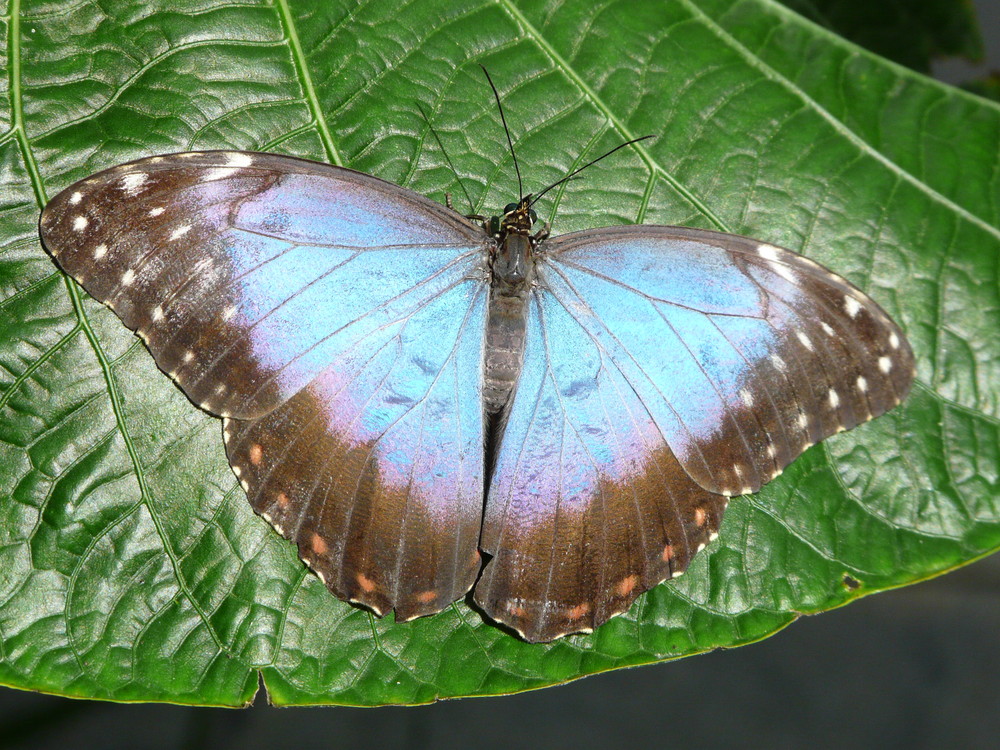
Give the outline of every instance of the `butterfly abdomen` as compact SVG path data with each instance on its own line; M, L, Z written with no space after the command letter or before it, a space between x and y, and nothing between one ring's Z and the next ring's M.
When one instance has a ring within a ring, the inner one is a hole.
M526 332L527 306L531 283L534 276L534 262L530 238L518 235L509 235L503 242L494 261L486 330L484 400L486 413L491 415L500 413L508 402L515 387L523 362Z
M515 386L523 360L526 325L526 298L504 296L495 291L491 294L486 332L484 402L487 414L498 414L508 402Z

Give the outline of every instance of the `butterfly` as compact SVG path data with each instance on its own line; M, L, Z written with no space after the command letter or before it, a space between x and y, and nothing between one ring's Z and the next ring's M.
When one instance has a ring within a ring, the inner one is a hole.
M210 151L152 156L105 170L66 188L46 206L39 221L42 241L59 266L138 334L158 364L196 405L222 419L226 455L254 510L297 547L300 557L336 597L403 621L436 613L471 591L476 608L532 643L592 630L629 607L639 594L684 572L693 557L716 537L730 497L756 492L813 443L886 412L906 397L914 375L913 353L900 328L859 288L802 255L758 240L701 229L648 225L603 227L554 237L535 229L534 196L521 197L495 218L468 217L403 187L348 169L273 153Z

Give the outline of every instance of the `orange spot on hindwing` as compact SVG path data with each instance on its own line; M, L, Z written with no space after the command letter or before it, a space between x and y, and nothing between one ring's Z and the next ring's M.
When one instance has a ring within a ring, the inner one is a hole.
M619 596L627 596L632 592L639 583L638 575L632 574L621 580L616 587L616 591Z
M518 600L511 600L506 603L506 610L515 617L519 618L523 618L527 616L528 612L526 608L522 606Z
M313 552L318 556L324 556L328 550L328 546L324 539L318 533L313 533L310 540L310 546Z

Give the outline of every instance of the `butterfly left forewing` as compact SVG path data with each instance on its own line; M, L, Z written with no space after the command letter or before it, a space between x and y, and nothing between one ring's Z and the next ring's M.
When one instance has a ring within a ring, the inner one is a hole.
M346 169L279 155L242 152L202 152L149 157L101 172L64 190L47 205L40 220L42 240L62 268L111 309L146 342L158 365L199 405L217 415L247 418L265 414L303 387L362 330L380 327L402 315L422 298L441 291L440 272L476 263L485 243L481 230L446 208L393 184Z

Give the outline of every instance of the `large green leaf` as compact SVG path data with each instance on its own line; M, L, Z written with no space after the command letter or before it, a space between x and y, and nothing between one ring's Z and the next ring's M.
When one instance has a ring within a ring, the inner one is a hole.
M951 569L1000 547L1000 337L998 144L1000 108L864 53L770 0L635 0L366 2L212 2L18 3L9 6L0 132L0 329L0 683L74 696L239 705L254 696L260 672L274 702L379 704L523 690L622 666L672 658L767 637L797 617ZM98 169L155 152L224 147L280 151L332 161L387 178L439 199L457 187L417 110L427 109L480 211L494 209L514 197L515 183L497 114L477 64L487 65L502 88L530 191L622 139L655 132L658 138L604 162L553 196L556 232L624 222L673 223L731 230L797 249L849 277L879 301L907 330L918 357L918 384L902 408L811 449L764 492L733 502L717 540L678 582L657 587L595 634L530 646L492 627L462 603L414 623L395 625L335 600L299 563L293 550L252 513L225 461L219 422L190 405L117 319L60 274L39 246L35 221L47 196Z
M870 50L921 72L930 72L933 58L960 56L976 60L982 59L984 50L972 0L880 0L779 0L787 6L819 24Z

